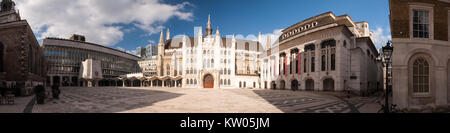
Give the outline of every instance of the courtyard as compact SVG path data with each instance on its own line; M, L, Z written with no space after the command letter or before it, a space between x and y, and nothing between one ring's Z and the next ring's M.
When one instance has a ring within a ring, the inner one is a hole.
M59 99L47 99L45 104L41 105L37 104L27 104L23 112L36 113L376 113L380 107L376 102L383 99L380 97L364 97L352 96L349 98L344 94L337 92L318 92L279 90L239 89L200 89L178 88L140 88L102 87L85 88L79 87L71 87L69 88L61 88L62 92ZM31 97L30 102L34 102Z

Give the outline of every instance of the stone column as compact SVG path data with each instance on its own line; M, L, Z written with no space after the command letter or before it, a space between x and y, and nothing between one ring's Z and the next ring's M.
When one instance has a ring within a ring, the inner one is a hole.
M50 76L50 86L53 86L53 76Z
M122 87L127 87L125 86L125 82L126 81L122 80L122 84L123 82Z
M62 86L62 81L63 83L62 78L62 76L59 76L59 80L60 78L59 82L59 86Z
M73 82L72 84L72 77L69 77L69 82L70 82L69 86L72 86Z
M153 81L150 81L149 79L150 87L153 87Z

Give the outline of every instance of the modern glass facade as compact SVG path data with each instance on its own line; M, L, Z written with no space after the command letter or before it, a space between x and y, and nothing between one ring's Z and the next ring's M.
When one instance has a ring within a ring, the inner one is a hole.
M139 72L140 69L137 63L139 57L117 50L99 45L87 43L79 41L68 40L64 39L48 38L43 40L43 45L44 53L48 61L48 79L50 79L50 84L59 84L63 86L79 86L82 79L79 77L81 62L87 59L97 60L101 61L101 66L103 78L113 78L118 77L122 75L135 72Z

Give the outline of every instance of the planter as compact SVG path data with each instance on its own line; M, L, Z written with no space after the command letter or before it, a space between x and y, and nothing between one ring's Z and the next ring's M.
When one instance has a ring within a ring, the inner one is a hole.
M37 104L44 104L45 100L45 93L44 96L40 95L37 95L36 98Z
M55 85L53 86L52 87L52 95L54 99L59 99L60 91L59 86Z

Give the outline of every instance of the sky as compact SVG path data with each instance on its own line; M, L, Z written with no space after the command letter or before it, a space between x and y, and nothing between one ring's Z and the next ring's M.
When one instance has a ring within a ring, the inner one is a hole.
M22 18L27 20L40 43L47 37L53 37L68 38L73 34L85 35L87 41L133 53L138 46L157 45L161 29L165 30L169 28L172 36L185 34L189 36L194 36L194 27L203 27L203 33L210 13L214 32L218 27L222 36L235 34L237 38L255 40L259 32L264 36L268 34L279 35L281 30L306 19L326 12L331 11L337 16L347 14L356 22L363 21L369 22L370 28L374 33L375 46L379 48L390 39L389 16L388 0L272 0L194 0L190 1L182 0L14 0Z

